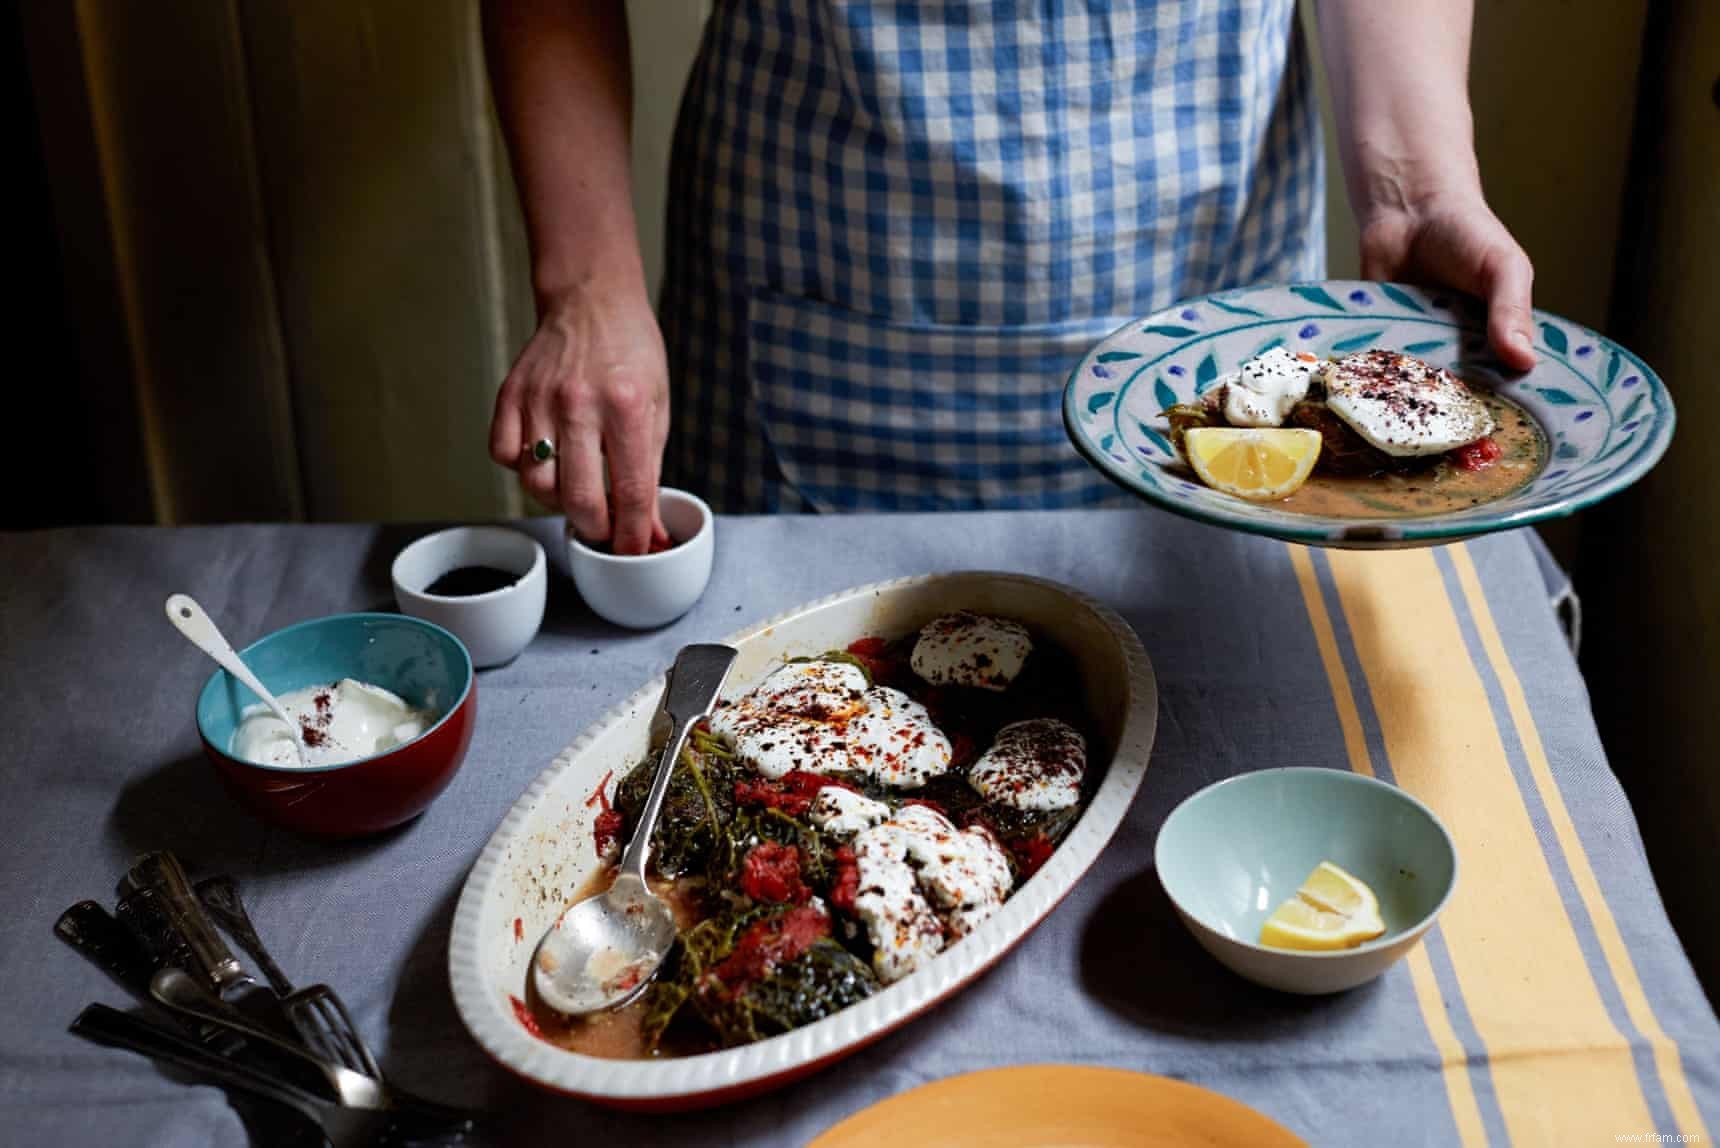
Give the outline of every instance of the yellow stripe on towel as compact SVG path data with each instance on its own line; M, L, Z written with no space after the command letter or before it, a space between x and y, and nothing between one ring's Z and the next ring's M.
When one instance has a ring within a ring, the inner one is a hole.
M1404 958L1423 1019L1442 1064L1442 1073L1456 1127L1464 1147L1488 1145L1487 1137L1468 1070L1467 1055L1453 1027L1425 948L1419 944ZM1290 546L1291 561L1310 617L1319 654L1330 683L1351 769L1366 776L1375 776L1364 737L1358 707L1338 650L1335 636L1308 550L1299 546Z
M1494 1089L1511 1138L1517 1144L1579 1144L1614 1131L1652 1127L1629 1047L1608 1017L1515 780L1479 673L1469 654L1433 555L1426 550L1382 552L1329 551L1334 582L1368 687L1395 782L1437 811L1455 839L1460 865L1459 886L1440 921L1459 989L1490 1061Z
M1652 1047L1657 1071L1680 1132L1707 1143L1706 1130L1683 1070L1677 1046L1661 1029L1555 781L1519 679L1501 641L1476 570L1466 545L1451 547L1452 563L1482 646L1500 686L1523 753L1572 878L1593 925L1596 938L1632 1023Z

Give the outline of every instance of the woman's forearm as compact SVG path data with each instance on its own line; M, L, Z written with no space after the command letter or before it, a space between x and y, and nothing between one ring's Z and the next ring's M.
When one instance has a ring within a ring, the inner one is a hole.
M1319 0L1317 11L1326 69L1333 95L1347 186L1360 231L1360 269L1363 277L1440 284L1478 296L1487 302L1489 341L1503 363L1518 370L1534 364L1531 302L1533 269L1525 252L1486 203L1481 189L1467 89L1473 0Z
M559 298L589 292L646 291L631 199L630 146L631 91L627 24L623 0L484 0L484 29L497 110L508 142L532 252L533 285L542 311Z
M1421 198L1453 192L1479 193L1467 83L1473 0L1319 0L1317 12L1322 48L1333 99L1345 176L1353 208L1364 223L1374 211L1400 209Z

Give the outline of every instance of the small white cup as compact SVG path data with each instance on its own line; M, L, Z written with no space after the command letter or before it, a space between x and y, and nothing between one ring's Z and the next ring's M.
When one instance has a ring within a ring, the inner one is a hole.
M518 531L498 526L471 526L444 530L416 540L397 555L390 569L397 603L403 613L432 622L452 632L465 644L476 667L498 666L515 658L537 634L544 615L547 589L546 556L540 543ZM449 571L468 566L487 566L520 575L514 584L486 593L462 596L428 594L425 589Z
M569 528L566 533L571 575L586 604L601 617L618 626L635 629L650 629L666 625L689 611L707 587L714 557L714 518L709 506L695 495L665 486L659 493L659 512L675 546L657 554L626 556L604 553L582 543Z

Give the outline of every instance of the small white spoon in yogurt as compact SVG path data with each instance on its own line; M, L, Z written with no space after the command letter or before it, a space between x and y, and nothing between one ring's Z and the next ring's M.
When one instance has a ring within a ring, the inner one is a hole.
M188 595L174 594L166 600L166 613L173 625L194 644L250 689L291 732L301 763L305 762L307 753L300 725L242 661L217 627L198 603Z

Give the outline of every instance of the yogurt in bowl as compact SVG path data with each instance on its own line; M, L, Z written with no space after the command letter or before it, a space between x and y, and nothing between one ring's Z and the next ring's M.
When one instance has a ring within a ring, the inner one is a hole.
M280 767L337 765L369 757L412 740L426 731L434 719L431 709L413 707L391 691L350 677L330 684L299 688L276 699L298 726L304 748L302 757L292 730L261 702L247 707L233 736L232 754L249 762Z

